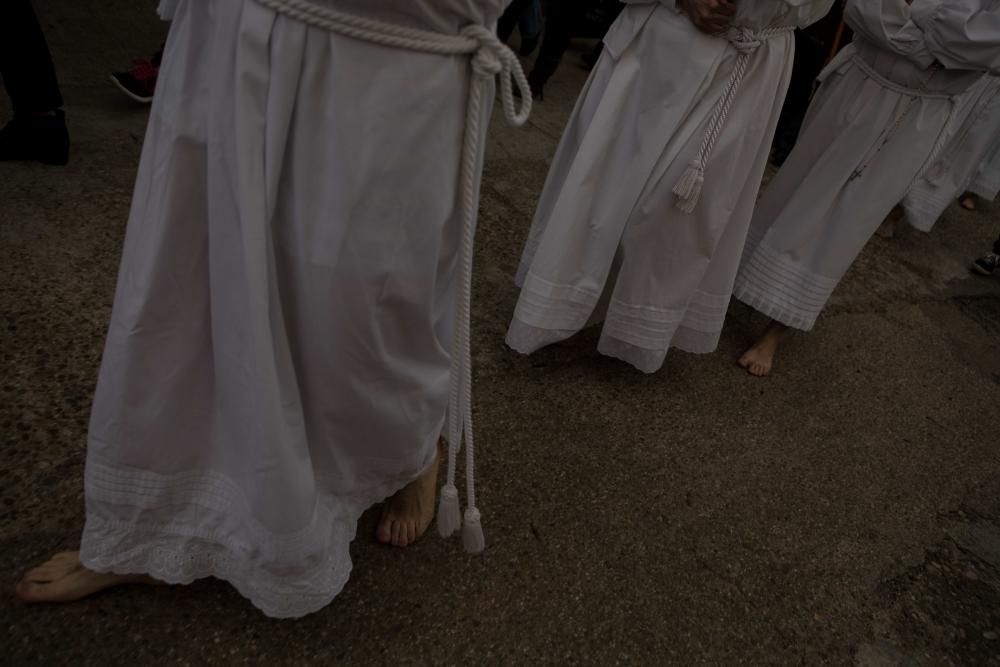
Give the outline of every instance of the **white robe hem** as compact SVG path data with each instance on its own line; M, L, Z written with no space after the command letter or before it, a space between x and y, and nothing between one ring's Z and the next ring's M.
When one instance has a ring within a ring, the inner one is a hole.
M182 520L161 523L142 521L133 523L105 519L100 512L88 511L81 545L81 563L91 571L124 575L146 575L170 585L188 585L197 580L212 577L228 582L266 616L279 619L298 618L314 613L329 605L345 586L353 569L348 546L355 539L358 519L370 507L392 496L412 480L397 480L380 484L358 495L350 502L323 493L318 506L316 524L330 526L327 544L310 550L324 554L322 561L296 576L297 582L293 587L286 576L270 573L248 561L247 548L220 534L224 532L231 535L233 531L198 531ZM216 497L227 495L215 485L202 486L204 495L191 497L182 507L173 507L172 516L179 517L190 511L201 513L217 504ZM121 486L104 497L91 486L88 490L88 500L127 502L128 487L136 482L136 476L117 470L113 480ZM267 542L277 545L287 541L290 549L317 533L291 536L271 533ZM141 509L145 504L139 494L130 505Z

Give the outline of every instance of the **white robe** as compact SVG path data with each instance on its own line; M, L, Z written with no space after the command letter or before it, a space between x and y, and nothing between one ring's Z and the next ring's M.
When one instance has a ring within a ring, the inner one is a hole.
M673 189L699 150L714 111L727 86L740 54L726 39L704 35L673 6L673 1L632 0L605 38L606 50L580 97L551 168L526 245L517 278L522 290L506 340L511 347L525 354L573 335L591 321L606 318L598 350L652 373L661 367L670 346L701 354L717 348L740 255L793 64L794 41L790 29L808 25L827 13L834 0L764 0L740 2L736 25L758 32L770 27L787 29L764 40L750 57L744 81L736 96L707 167L701 198L692 215L679 211Z
M1000 193L1000 133L995 137L990 149L974 173L972 179L966 187L966 190L988 201L995 201Z
M911 7L903 0L850 0L845 17L855 32L855 43L844 50L823 74L823 85L812 104L797 145L758 203L735 290L737 298L772 318L802 331L810 329L838 283L885 217L903 197L937 151L957 100L987 72L1000 67L1000 4L992 0L914 0Z
M951 122L950 135L945 148L917 180L904 199L903 204L908 222L921 231L930 231L951 204L966 191L983 171L982 167L1000 143L1000 78L985 75L962 99ZM992 200L996 195L994 191L988 198Z
M179 0L161 0L157 10L160 17L166 21L172 21L177 9Z
M351 571L349 549L360 513L414 479L434 462L448 398L459 226L459 167L471 74L470 59L391 49L313 28L247 0L170 0L160 9L173 20L137 179L110 327L92 414L86 473L87 520L82 542L82 562L93 570L145 574L175 584L209 576L225 579L269 616L294 617L318 610L339 594ZM494 25L508 0L325 0L329 7L452 36L468 24Z

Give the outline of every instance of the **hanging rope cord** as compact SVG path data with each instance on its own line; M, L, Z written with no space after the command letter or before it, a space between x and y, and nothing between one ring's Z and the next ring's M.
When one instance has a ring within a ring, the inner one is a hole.
M688 166L673 191L678 198L677 207L685 213L693 213L699 201L705 178L705 173L717 143L725 126L734 101L741 87L747 72L751 56L762 46L765 41L776 36L793 32L795 27L787 26L755 31L745 27L732 27L723 36L738 53L733 70L725 90L718 102L706 128L702 144L697 155Z
M439 534L447 538L461 527L465 549L471 553L480 553L485 547L481 516L476 503L475 482L475 446L472 415L472 371L470 325L474 244L478 218L478 183L481 158L481 138L483 110L490 84L499 74L501 103L508 122L515 126L523 126L530 117L532 98L527 79L515 54L488 28L478 25L467 26L457 35L421 30L345 13L304 0L256 0L259 4L285 16L339 35L391 48L444 56L471 56L472 79L466 113L461 162L459 192L461 212L461 237L459 251L459 290L451 365L448 420L449 430L447 480L442 492L437 521ZM465 436L467 505L463 525L456 481L457 458ZM515 84L520 93L521 105L516 106L514 94Z

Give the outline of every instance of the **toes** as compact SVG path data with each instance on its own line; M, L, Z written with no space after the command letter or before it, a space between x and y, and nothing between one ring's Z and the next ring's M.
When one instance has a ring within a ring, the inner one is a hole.
M382 517L376 531L376 536L378 541L383 544L389 544L392 542L393 538L392 530L394 521L387 517Z
M749 352L743 355L738 361L738 365L743 368L748 368L752 362L752 358Z
M52 583L41 583L23 580L17 584L15 591L17 596L21 601L33 603L57 601L59 597L56 589Z
M26 580L22 580L15 586L15 593L18 598L26 602L31 602L38 601L37 591L41 588L39 585Z
M412 522L407 523L406 543L406 547L416 542L417 537L416 533L417 533L416 523Z
M28 582L39 583L48 583L65 577L82 568L79 558L78 552L63 552L54 556L49 560L41 565L32 569L26 573L23 579Z
M23 579L25 582L38 583L47 583L57 579L56 574L51 567L40 567L29 571L24 575Z
M44 583L53 581L63 577L74 571L76 569L60 565L49 563L30 570L24 577L25 580L38 583Z
M406 545L402 543L404 538L405 530L405 525L399 521L393 523L392 536L392 544L397 547Z
M43 582L46 581L53 581L69 575L81 568L79 564L65 563L49 563L34 569L27 574L25 578L35 581Z

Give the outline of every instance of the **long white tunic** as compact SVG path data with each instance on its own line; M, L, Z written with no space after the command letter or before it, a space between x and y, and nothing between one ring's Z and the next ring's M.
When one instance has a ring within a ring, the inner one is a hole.
M727 39L704 35L674 7L673 1L632 0L605 38L607 48L583 92L565 132L547 180L524 251L517 282L522 288L506 342L524 354L570 336L592 321L606 315L599 350L651 373L660 368L671 345L697 354L715 350L721 332L740 255L792 67L794 44L790 29L808 25L826 14L834 0L761 0L740 2L736 24L759 35L764 29L788 28L765 38L749 58L745 78L736 95L706 170L702 195L692 215L679 211L673 190L700 149L716 106L728 87L740 54Z
M976 170L971 180L965 189L989 201L994 201L1000 194L1000 133L995 137L990 149Z
M962 99L950 124L950 136L945 147L916 181L904 199L903 204L908 222L921 231L929 231L953 202L966 191L983 171L983 166L1000 143L1000 78L988 75L983 77ZM993 199L996 195L995 191L987 199Z
M838 283L885 217L902 198L938 150L957 100L987 72L1000 66L1000 4L992 0L914 0L912 7L903 0L850 0L846 10L846 19L855 32L855 41L823 73L824 82L811 107L795 149L763 195L755 214L734 294L741 300L783 324L809 331Z
M98 571L145 573L174 584L212 575L228 581L268 615L285 618L314 612L337 596L351 572L349 549L360 513L417 477L433 462L446 411L454 314L460 156L470 81L470 60L392 49L314 29L248 0L173 0L161 8L174 19L141 160L108 337L92 414L86 474L87 519L81 552L84 564ZM508 0L328 0L328 6L373 18L452 35L468 24L493 25Z

